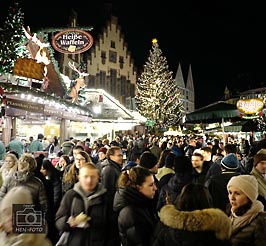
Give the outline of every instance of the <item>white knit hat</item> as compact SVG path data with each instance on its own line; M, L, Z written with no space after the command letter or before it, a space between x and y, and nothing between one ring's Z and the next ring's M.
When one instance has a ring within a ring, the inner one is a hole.
M233 176L229 181L227 185L227 190L232 186L239 189L253 202L257 200L258 194L258 183L255 177L251 175L239 175L237 176Z

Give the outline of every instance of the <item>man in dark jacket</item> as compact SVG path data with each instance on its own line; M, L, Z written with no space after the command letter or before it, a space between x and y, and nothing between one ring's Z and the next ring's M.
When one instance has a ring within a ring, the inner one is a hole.
M112 208L113 208L113 203L114 197L117 187L117 181L121 173L121 169L123 164L123 157L122 150L120 147L116 146L111 146L113 147L109 148L106 154L107 160L106 160L101 172L101 181L104 186L107 190L108 208L109 206L110 210L108 214L109 218L112 222L112 226L109 228L108 233L112 239L112 244L109 244L115 246L120 246L120 241L117 222L117 213L114 212Z
M99 184L99 171L95 165L91 164L86 164L79 169L79 181L75 184L73 189L68 190L65 194L56 215L56 226L60 232L69 232L70 234L68 240L67 245L80 246L84 245L99 246L103 246L108 245L107 231L111 226L108 221L108 207L106 197L106 190L100 182Z
M239 162L235 153L230 153L222 159L221 164L221 174L218 174L211 177L208 180L204 185L208 188L213 200L213 205L215 208L219 208L225 212L226 212L226 207L229 202L227 189L227 185L230 179L234 176L240 175L239 168Z

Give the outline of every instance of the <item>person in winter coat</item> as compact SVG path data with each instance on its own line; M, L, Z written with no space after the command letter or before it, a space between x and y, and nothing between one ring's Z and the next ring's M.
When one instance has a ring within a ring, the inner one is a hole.
M230 246L229 237L230 239L231 229L230 220L224 212L219 209L211 208L212 204L211 197L206 187L201 184L191 183L183 187L183 188L176 205L165 205L160 211L160 221L157 225L153 233L152 242L152 246L164 246L168 245L175 246L182 246L186 245L201 246L211 245L220 246Z
M23 154L18 161L18 171L13 174L13 175L8 177L3 184L0 189L0 202L4 197L13 187L18 186L23 186L27 187L30 191L32 196L33 202L36 206L36 210L40 209L43 213L47 214L48 206L47 196L44 184L40 179L35 176L35 171L37 167L36 159L29 154Z
M99 183L99 171L93 163L89 163L79 168L79 181L74 185L73 189L67 191L62 200L59 208L56 214L56 225L59 231L62 232L68 231L70 233L67 244L69 246L81 246L85 245L96 246L103 246L108 245L108 239L106 235L107 229L111 227L107 220L108 216L107 214L108 210L106 200L107 191L101 183Z
M260 149L255 155L253 159L254 166L253 167L251 172L249 173L252 175L257 179L258 183L258 190L259 196L258 200L259 200L263 203L265 212L266 210L266 149Z
M263 204L258 200L258 183L255 177L251 175L239 175L231 178L228 183L227 188L231 207L228 209L228 213L231 220L232 226L232 233L230 241L232 246L265 246L266 240L266 215Z
M162 207L168 203L175 204L176 204L178 196L181 192L182 188L186 185L192 182L193 177L192 176L192 165L190 159L186 156L176 156L174 160L174 170L175 174L170 179L167 184L162 187L160 191L156 209L158 210L159 212Z
M67 165L64 170L64 172L62 178L62 193L65 194L69 189L73 188L75 183L78 182L78 176L79 168L89 162L92 162L90 157L88 153L85 151L81 151L81 150L76 154L74 154L74 163L72 164Z
M52 246L51 241L47 237L47 233L16 233L13 229L12 221L13 219L13 205L18 204L33 204L30 190L24 186L17 186L13 187L3 199L0 204L0 245L7 246L24 246L28 245L33 246Z
M118 182L118 189L115 194L113 209L119 213L118 218L118 225L120 238L123 246L146 246L150 245L150 238L154 227L158 220L157 213L154 213L153 206L153 199L155 195L156 188L153 175L148 169L138 166L126 171L123 171L120 176Z
M17 157L13 154L9 153L5 155L3 159L4 163L1 167L0 170L0 175L2 176L2 180L4 183L4 181L8 176L12 175L17 171L18 161ZM2 184L3 183L0 183L0 188Z
M224 157L221 161L220 166L222 171L221 174L217 174L213 176L212 176L206 181L205 185L208 189L212 197L213 203L214 208L219 208L225 212L226 212L226 208L229 202L227 189L227 185L230 179L234 176L240 175L241 174L239 170L239 161L237 158L236 154L232 153L230 153Z

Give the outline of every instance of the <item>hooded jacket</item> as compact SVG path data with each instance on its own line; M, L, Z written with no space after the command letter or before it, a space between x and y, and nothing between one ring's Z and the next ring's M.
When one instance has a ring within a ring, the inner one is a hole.
M9 190L16 186L26 186L30 191L32 196L33 202L36 206L36 209L41 209L42 212L47 213L48 205L47 197L45 187L42 181L33 174L35 173L28 171L17 171L11 176L7 177L0 189L0 201L2 200Z
M178 246L201 246L212 245L219 246L230 245L229 240L231 233L231 227L230 220L224 212L219 209L210 208L201 210L189 211L180 211L176 209L173 205L166 205L161 209L160 214L160 221L157 226L153 234L152 242L152 246L161 246L165 245Z
M67 245L69 246L73 245L74 246L88 245L95 246L93 245L101 246L106 245L106 231L109 226L107 224L107 218L106 193L106 189L99 183L94 191L89 194L85 194L85 193L81 188L79 182L74 185L74 188L67 191L62 200L59 208L56 214L56 225L57 229L61 232L68 231L70 232L69 240ZM72 229L67 222L70 216L74 216L75 217L81 213L82 212L91 218L86 226L82 228L77 227Z

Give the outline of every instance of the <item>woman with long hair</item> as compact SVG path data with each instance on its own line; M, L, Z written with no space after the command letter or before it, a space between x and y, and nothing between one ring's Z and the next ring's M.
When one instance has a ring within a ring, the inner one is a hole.
M160 210L160 221L154 231L152 241L152 246L162 246L166 245L177 246L190 245L197 246L210 245L221 246L230 245L229 241L231 230L230 220L222 210L218 209L212 208L212 200L207 188L200 184L190 183L183 187L176 204L166 205Z
M4 163L1 167L0 170L0 174L2 178L2 181L4 182L6 178L16 172L18 167L18 161L17 157L13 154L11 153L7 153L4 157L3 159ZM2 183L0 183L0 187L2 184Z
M73 188L75 183L78 182L78 176L79 168L85 164L89 162L91 163L92 162L90 157L88 153L85 151L79 151L78 153L74 155L74 163L66 167L63 175L62 184L62 191L64 195L66 191L72 188Z
M113 208L118 214L118 222L119 234L123 246L146 246L150 245L150 238L154 227L158 219L157 215L153 209L153 199L155 195L156 188L153 175L148 169L137 166L122 172L118 180L118 189L115 195Z

